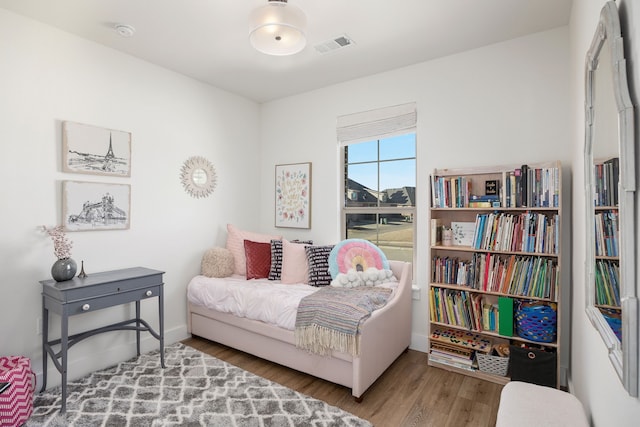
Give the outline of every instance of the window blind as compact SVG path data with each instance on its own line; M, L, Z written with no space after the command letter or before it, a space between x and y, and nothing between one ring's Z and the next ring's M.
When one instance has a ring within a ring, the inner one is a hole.
M337 117L337 135L339 146L345 146L354 143L378 139L386 138L415 131L417 119L416 103L409 103L399 105L346 115Z

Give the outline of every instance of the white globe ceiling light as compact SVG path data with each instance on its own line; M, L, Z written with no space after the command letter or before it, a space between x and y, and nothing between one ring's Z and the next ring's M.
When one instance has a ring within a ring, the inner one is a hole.
M255 49L266 54L280 56L291 55L299 52L306 46L306 37L305 32L307 19L303 11L296 6L288 5L287 0L268 0L268 4L253 11L250 16L251 31L250 36L250 42Z

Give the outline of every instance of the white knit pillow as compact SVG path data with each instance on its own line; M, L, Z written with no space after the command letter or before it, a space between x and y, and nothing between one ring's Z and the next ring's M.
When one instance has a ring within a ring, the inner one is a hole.
M216 247L208 249L203 256L201 264L201 274L208 277L222 278L232 276L234 269L234 261L233 254L225 248Z

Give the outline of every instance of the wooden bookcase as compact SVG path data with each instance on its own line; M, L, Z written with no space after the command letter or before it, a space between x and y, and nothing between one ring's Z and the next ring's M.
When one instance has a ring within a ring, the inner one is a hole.
M619 201L618 196L619 162L618 157L605 160L596 160L594 166L595 192L594 196L595 216L595 306L599 309L620 340L620 327L621 313L619 277L619 230L618 211Z
M430 241L430 281L428 293L430 318L429 365L503 384L511 380L507 375L478 367L476 353L486 356L486 351L498 344L530 347L555 354L557 386L560 384L561 291L562 195L560 161L534 164L458 169L436 169L431 176ZM557 318L555 329L552 333L520 336L515 318L519 304L542 304L553 307ZM459 336L442 346L443 336ZM449 350L463 354L460 358L450 357Z

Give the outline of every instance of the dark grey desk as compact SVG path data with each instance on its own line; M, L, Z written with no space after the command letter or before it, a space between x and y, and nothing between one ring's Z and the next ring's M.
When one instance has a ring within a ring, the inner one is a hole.
M165 368L164 359L163 272L141 267L125 269L91 274L84 278L74 278L68 281L58 282L51 280L39 281L42 285L42 312L43 380L42 391L46 389L48 354L62 376L62 394L61 413L66 412L67 382L67 350L76 343L96 334L117 330L136 330L137 354L140 355L140 331L148 332L160 342L160 356L161 366ZM70 336L68 334L68 317L130 302L135 302L136 318L116 323ZM159 332L154 331L148 323L140 318L140 300L158 296ZM50 341L48 336L49 310L61 316L61 338ZM61 346L57 354L52 347L57 345Z

